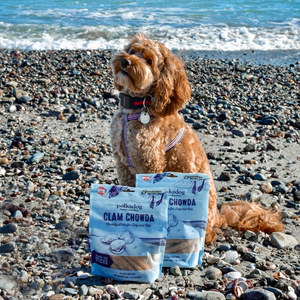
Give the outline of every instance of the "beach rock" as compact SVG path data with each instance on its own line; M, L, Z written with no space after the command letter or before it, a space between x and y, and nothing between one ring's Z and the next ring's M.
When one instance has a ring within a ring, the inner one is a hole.
M9 161L6 157L2 157L2 159L0 156L0 165L5 165L9 163Z
M243 276L242 275L240 272L236 271L231 271L233 272L229 272L223 275L223 278L225 278L229 281L231 281L235 279L237 279Z
M0 246L0 253L10 253L14 251L16 247L16 244L13 242L8 242L10 243L6 243Z
M253 178L254 180L265 181L267 180L267 178L264 174L260 173L258 173L254 175Z
M73 228L73 221L69 219L64 219L66 220L63 220L60 222L56 224L55 223L55 228L58 229L69 229Z
M79 288L79 295L81 295L86 296L88 293L88 287L84 284L85 285L81 285Z
M129 299L133 299L135 300L139 298L139 294L135 292L131 291L124 291L124 298Z
M42 152L37 152L29 158L28 162L31 163L39 163L44 157L44 153Z
M206 277L211 280L214 280L221 277L222 275L222 271L220 269L210 266L209 266L206 271L205 273L205 277Z
M172 267L170 269L170 273L175 276L182 276L182 274L180 268L177 266Z
M4 226L0 228L0 233L13 233L17 231L18 227L19 226L15 223L10 223L6 225L4 225Z
M77 171L71 171L67 173L62 176L62 179L65 180L78 180L76 179L80 178L80 173Z
M243 198L243 200L250 202L258 202L262 199L263 195L261 191L257 190L253 190L246 193L246 194Z
M224 181L230 181L231 179L230 173L229 172L225 172L225 171L221 173L219 179L217 180Z
M268 194L273 192L273 188L271 184L272 183L266 182L265 182L260 185L260 189L263 193L267 193Z
M294 247L298 244L298 242L293 236L285 234L281 232L272 232L270 236L270 242L272 245L273 246L279 249L283 249L289 247L293 248Z
M266 290L262 288L254 288L252 289L246 290L243 295L243 299L246 300L276 300L275 294L270 291Z
M204 291L206 292L201 292L195 295L193 299L196 300L224 300L226 299L224 295L222 293L214 291Z
M22 283L27 283L28 281L28 274L25 270L21 270L19 277L19 281Z
M1 273L0 278L0 289L8 291L11 291L15 289L17 285L17 283L14 278L13 278L9 276L3 275Z
M28 192L30 193L34 192L35 188L34 183L30 181L29 182L28 180L27 185L26 187Z
M240 137L245 137L246 135L244 131L236 129L233 129L232 132L232 134Z

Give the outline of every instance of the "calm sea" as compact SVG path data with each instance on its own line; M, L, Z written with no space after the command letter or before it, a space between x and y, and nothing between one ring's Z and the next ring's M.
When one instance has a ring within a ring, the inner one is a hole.
M54 49L121 49L135 32L142 32L165 43L170 48L174 50L214 50L218 51L259 50L295 50L300 49L300 0L208 0L150 0L146 1L130 0L84 0L1 0L0 19L0 48L13 49L13 48L37 50Z

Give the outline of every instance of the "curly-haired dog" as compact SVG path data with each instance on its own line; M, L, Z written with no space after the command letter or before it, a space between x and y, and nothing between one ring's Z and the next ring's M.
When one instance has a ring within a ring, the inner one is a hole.
M207 157L201 143L192 129L184 121L184 117L177 112L189 101L191 94L189 83L186 76L182 62L168 49L161 43L146 38L142 35L137 35L124 50L116 54L112 62L115 86L120 92L120 106L111 123L111 142L114 155L116 159L118 177L120 184L128 186L135 186L135 174L140 173L160 173L170 171L188 173L198 172L210 175L209 202L209 209L206 236L206 243L210 243L215 240L216 233L213 228L221 228L229 224L244 230L250 229L256 231L263 229L269 232L282 229L278 214L272 214L254 204L238 202L233 205L224 207L226 214L220 214L217 209L217 195ZM255 212L248 215L250 205ZM227 221L226 215L231 216Z

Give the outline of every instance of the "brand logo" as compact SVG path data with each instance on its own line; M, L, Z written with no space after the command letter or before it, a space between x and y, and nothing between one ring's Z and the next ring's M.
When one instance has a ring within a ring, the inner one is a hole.
M101 196L103 196L106 192L105 188L103 186L99 186L97 189L97 194Z
M142 176L142 180L144 181L148 181L152 178L149 176Z
M117 205L117 209L124 210L134 211L138 211L142 209L142 205L131 204L123 203L124 204Z

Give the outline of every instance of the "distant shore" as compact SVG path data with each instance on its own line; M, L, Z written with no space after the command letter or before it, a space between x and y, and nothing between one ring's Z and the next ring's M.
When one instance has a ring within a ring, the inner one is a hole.
M217 59L239 60L242 62L250 62L254 64L261 65L289 66L291 64L300 64L300 50L272 50L268 51L254 50L242 50L238 51L175 51L173 52L190 60L198 58L205 59Z

